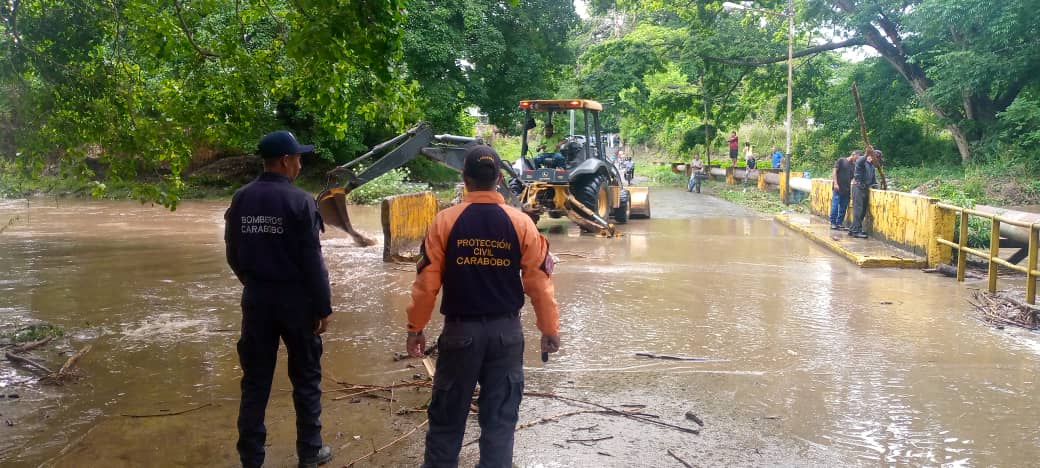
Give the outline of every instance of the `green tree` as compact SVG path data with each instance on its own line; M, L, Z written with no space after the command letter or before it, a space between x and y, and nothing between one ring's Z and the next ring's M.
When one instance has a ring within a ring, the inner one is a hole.
M793 55L798 58L853 46L866 46L876 52L907 82L921 104L939 117L953 137L963 162L970 162L974 145L997 131L996 116L1011 104L1022 91L1040 81L1040 59L1034 37L1040 28L1040 16L1036 15L1036 1L1010 0L995 3L981 0L801 0L794 5L799 47ZM784 20L775 16L755 14L752 20L744 22L741 30L712 28L709 22L693 23L693 27L703 35L718 37L717 44L727 40L733 47L712 48L700 47L695 51L708 61L739 66L766 65L785 61L786 35L781 33L762 41L760 23ZM708 18L722 14L721 2L682 2L674 0L619 1L626 8L669 11L683 17ZM833 30L847 38L809 46L803 40L809 31ZM786 2L769 0L758 3L762 9L784 12Z
M132 0L102 2L21 0L0 4L0 57L6 65L0 72L0 85L12 91L4 102L8 150L3 157L30 173L40 174L46 160L58 160L65 174L119 181L144 180L133 187L137 197L175 207L182 184L181 175L196 148L204 146L249 152L261 133L284 126L318 142L327 157L363 147L364 135L374 127L403 126L404 116L411 114L414 88L400 79L400 39L403 16L403 2L310 1L305 4L273 0L256 2L224 0L160 3ZM105 174L93 174L96 167L105 168ZM102 166L86 164L96 158Z

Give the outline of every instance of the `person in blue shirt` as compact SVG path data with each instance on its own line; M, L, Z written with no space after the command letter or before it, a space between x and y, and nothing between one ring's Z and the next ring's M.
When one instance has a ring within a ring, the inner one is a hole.
M784 154L778 150L778 148L774 146L772 153L772 168L781 168L782 159Z

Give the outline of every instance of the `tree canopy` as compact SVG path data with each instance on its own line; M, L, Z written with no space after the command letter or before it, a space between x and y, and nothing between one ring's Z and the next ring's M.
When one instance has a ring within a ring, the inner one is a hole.
M628 142L653 144L676 154L714 146L716 132L728 132L750 119L782 125L786 115L788 18L794 17L793 106L802 133L796 151L809 152L825 141L836 152L859 144L849 85L859 83L872 138L896 151L887 155L907 164L956 156L963 163L1004 154L1029 159L1040 115L1040 53L1035 0L795 0L790 12L785 0L746 1L744 11L728 11L719 0L593 0L586 2L592 17L580 21L570 2L551 0L392 0L384 3L349 0L213 0L156 2L140 0L4 0L0 10L0 164L30 175L49 173L95 181L92 190L102 194L108 181L133 181L137 197L174 206L183 187L183 174L201 154L249 154L261 134L284 127L317 144L322 157L341 162L419 120L430 120L439 131L467 133L472 122L465 109L476 106L505 134L518 131L520 98L583 97L604 102L603 128L621 133ZM868 50L873 57L855 64L838 53L853 46ZM803 124L810 116L817 122L811 129Z

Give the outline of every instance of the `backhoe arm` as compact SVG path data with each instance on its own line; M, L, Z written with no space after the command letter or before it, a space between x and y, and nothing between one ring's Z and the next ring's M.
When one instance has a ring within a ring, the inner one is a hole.
M452 135L435 135L428 124L421 123L407 131L391 139L377 145L363 155L328 172L326 189L317 198L319 209L325 223L340 228L352 236L359 245L374 245L375 241L367 238L352 228L346 208L346 197L350 192L382 175L402 166L413 159L421 155L429 158L460 173L463 171L465 151L471 146L480 142L475 138ZM356 176L351 168L366 160L377 156L381 157ZM518 204L515 196L504 183L499 185L499 191L506 197L507 203ZM333 187L334 182L344 177L347 181L340 187ZM503 163L502 167L515 177L512 167Z

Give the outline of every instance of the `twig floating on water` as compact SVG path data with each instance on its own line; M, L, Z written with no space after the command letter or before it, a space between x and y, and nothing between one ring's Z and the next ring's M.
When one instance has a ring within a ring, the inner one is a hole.
M611 415L616 414L616 410L607 411L605 410L574 410L545 417L543 417L520 424L514 429L517 431L540 424L556 421L562 418L582 414L602 414ZM638 414L639 409L632 409L628 410L623 410L622 413L633 414ZM474 444L480 439L475 438L465 443L464 446L468 446Z
M423 422L416 426L406 433L381 447L374 449L369 453L352 461L345 465L346 467L350 467L361 461L365 460L379 452L386 449L411 435L424 426L430 421L426 418ZM339 449L342 450L347 446L344 446Z
M570 256L587 259L602 259L602 257L592 256L590 255L571 252L552 252L553 255L562 256Z
M524 392L524 395L529 396L551 398L579 403L603 409L613 414L617 414L632 419L671 428L683 432L698 435L700 430L675 425L660 421L655 420L651 417L646 415L635 414L625 411L619 410L603 405L583 400L556 395L551 393L535 392Z
M565 442L572 443L579 443L585 445L590 445L600 441L606 440L613 439L613 436L606 436L606 437L590 439L566 439Z
M668 454L681 463L684 467L689 468L693 468L693 466L684 460L679 457L669 449L667 451Z
M133 418L138 418L161 417L179 415L185 414L191 412L207 407L212 406L212 403L204 403L204 404L188 409L180 411L174 412L167 412L148 414L121 414L121 416Z
M634 355L641 356L656 359L671 360L686 361L710 361L713 359L705 357L685 356L662 355L645 352L638 352Z

